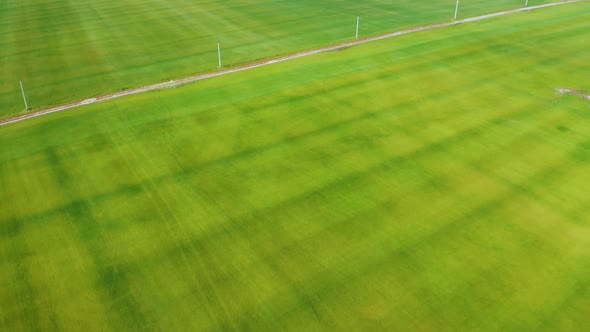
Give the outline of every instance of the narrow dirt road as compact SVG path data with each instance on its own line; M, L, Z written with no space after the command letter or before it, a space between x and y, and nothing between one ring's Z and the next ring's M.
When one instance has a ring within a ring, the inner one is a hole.
M585 99L590 100L590 95L584 94L584 93L580 91L575 89L561 88L555 88L556 92L560 94L569 94Z
M200 74L184 78L131 89L65 104L5 119L0 121L0 126L3 126L48 114L62 111L98 102L105 101L130 95L186 84L213 77L230 74L236 72L273 64L324 52L332 51L344 48L411 33L445 27L451 26L457 24L472 22L513 13L585 1L583 0L570 0L535 6L527 7L504 11L443 23L422 26L355 40L338 44L300 52L268 59L263 61L250 63L218 71Z

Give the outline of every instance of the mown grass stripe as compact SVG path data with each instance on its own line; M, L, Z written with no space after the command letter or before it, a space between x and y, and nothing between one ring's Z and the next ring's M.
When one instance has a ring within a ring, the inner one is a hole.
M135 184L122 186L122 190L116 192L102 193L95 196L81 199L63 207L44 213L40 216L32 216L27 219L32 220L39 220L47 215L58 214L68 210L72 205L76 205L86 201L95 202L113 198L121 194L127 195L131 193L137 193L145 189L149 183L160 184L170 181L180 181L190 174L194 174L199 172L206 168L227 164L236 160L258 155L261 153L276 149L278 145L289 144L293 141L298 141L321 134L327 130L331 130L353 124L361 119L367 118L373 114L365 115L308 133L271 144L271 145L240 152L240 153L191 167L186 167L183 172L166 174ZM459 142L479 133L484 126L489 126L491 123L485 123L480 127L471 128L455 135L436 142L432 142L428 145L407 155L399 156L395 156L376 168L384 167L403 159L415 158L421 155L428 154L441 148L442 146ZM518 115L512 115L513 120L522 117L529 116L531 112L522 112ZM502 115L492 121L491 125L497 125L502 123ZM360 176L364 173L373 171L372 168L358 173L353 173L352 178ZM67 174L58 173L55 177L60 181L67 178ZM115 139L112 144L117 144ZM56 154L53 152L49 157ZM388 112L388 110L383 110L382 112ZM58 167L57 170L63 169Z
M465 132L441 142L435 143L408 155L396 156L385 160L367 169L361 170L354 172L325 185L317 187L316 189L307 191L300 196L291 198L286 201L280 202L272 206L266 207L257 211L249 212L247 219L251 220L250 227L253 226L252 222L260 223L265 220L265 215L272 215L291 206L299 206L303 200L312 200L316 197L321 197L327 191L332 191L338 188L344 188L349 187L351 183L360 181L370 174L374 174L383 171L390 170L401 163L408 162L429 154L436 150L440 150L444 145L455 144L459 143L469 137L475 137L480 133L480 129L476 128ZM203 241L210 242L216 241L219 236L227 236L231 230L240 232L244 227L244 220L247 216L239 217L235 220L230 220L218 225L215 229L201 235L198 239L194 240L198 243Z
M95 280L97 291L101 294L107 310L116 320L112 322L112 328L122 325L131 330L147 329L148 325L148 321L140 310L140 307L131 291L129 285L130 279L126 266L114 264L108 260L104 246L102 245L106 240L101 233L99 224L94 219L90 208L87 203L81 202L69 207L68 212L71 222L77 229L80 243L91 258L96 269Z
M8 126L0 131L0 216L0 257L24 248L30 256L26 259L39 327L85 327L92 329L276 329L439 330L554 329L569 321L578 329L585 324L584 301L573 298L570 306L563 304L580 283L583 297L589 234L583 216L588 191L576 184L586 181L588 113L586 100L553 94L555 84L583 89L588 82L577 62L584 58L578 36L566 33L556 53L541 38L545 31L576 29L584 25L580 4L549 11L528 12L450 28L397 38L217 78L184 87L135 96ZM0 262L0 279L7 290L0 295L0 325L11 330L25 325L22 307L13 311L4 308L14 302L16 265ZM157 9L175 4L159 2ZM230 22L238 14L228 10ZM147 21L156 17L142 12Z

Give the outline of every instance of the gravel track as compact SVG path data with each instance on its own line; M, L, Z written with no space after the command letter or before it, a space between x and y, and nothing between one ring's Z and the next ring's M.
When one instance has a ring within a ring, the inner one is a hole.
M560 94L569 94L585 99L590 100L590 95L585 94L579 90L566 88L555 88L556 92Z
M130 95L173 87L190 83L218 76L225 75L241 71L282 62L324 52L334 51L339 49L367 43L375 41L412 33L450 26L458 24L477 21L508 14L561 5L585 1L583 0L569 0L558 2L509 10L443 23L422 26L365 38L361 38L351 41L323 47L294 53L257 62L253 62L238 66L213 72L205 73L170 81L130 89L86 99L80 101L64 104L41 110L1 120L0 121L0 126L3 126L48 114L62 111L98 102L110 100Z

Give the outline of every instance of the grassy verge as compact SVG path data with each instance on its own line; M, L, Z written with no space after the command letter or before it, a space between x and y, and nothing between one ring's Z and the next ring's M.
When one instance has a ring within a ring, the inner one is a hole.
M413 1L300 1L274 0L256 1L232 0L222 2L177 0L164 2L155 0L47 1L35 0L26 2L3 1L0 5L0 72L0 117L8 117L24 110L19 88L18 81L23 80L31 107L38 109L47 106L85 98L126 88L135 87L215 69L217 65L216 42L221 40L224 64L230 65L341 41L354 37L356 16L362 16L361 35L369 35L417 25L451 20L455 3L440 0L419 2ZM523 5L520 0L489 1L485 0L464 0L459 17L464 17ZM530 1L537 4L549 1Z

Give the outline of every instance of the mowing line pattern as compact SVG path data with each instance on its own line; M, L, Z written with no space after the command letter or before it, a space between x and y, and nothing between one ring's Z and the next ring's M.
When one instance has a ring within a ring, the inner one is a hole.
M88 105L76 112L54 114L4 127L0 135L0 330L269 330L566 331L586 330L590 275L590 193L584 184L590 181L590 116L585 98L554 93L554 87L568 86L584 92L590 85L585 66L590 52L583 42L587 40L588 4L578 3L528 15L514 15L424 32L419 40L409 35L224 76L176 89L165 89Z

